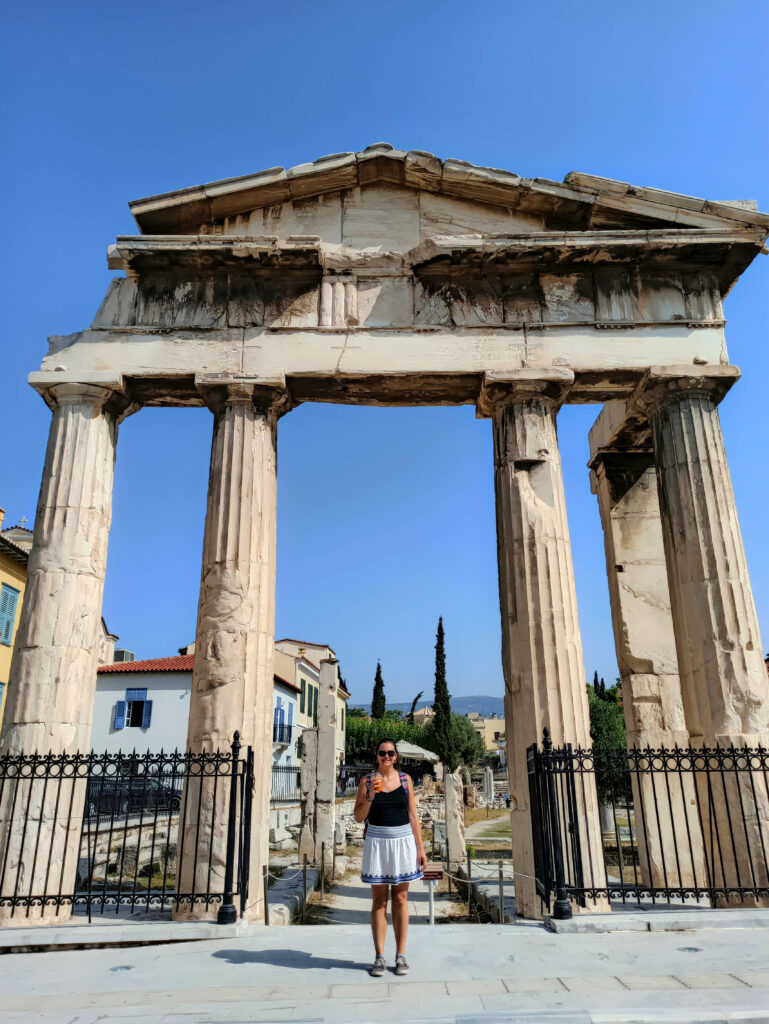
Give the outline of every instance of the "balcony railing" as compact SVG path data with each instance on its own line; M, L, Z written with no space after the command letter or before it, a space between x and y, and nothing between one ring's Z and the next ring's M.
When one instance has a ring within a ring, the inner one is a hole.
M278 724L276 722L273 726L273 743L285 744L286 745L290 744L292 740L293 725Z

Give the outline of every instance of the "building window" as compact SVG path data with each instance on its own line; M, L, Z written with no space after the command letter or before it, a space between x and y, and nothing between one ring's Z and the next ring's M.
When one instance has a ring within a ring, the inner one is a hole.
M2 713L4 694L5 687L6 683L0 683L0 713Z
M20 594L18 590L4 583L0 590L0 643L7 646L11 646L13 633L13 629L18 599Z
M344 732L345 726L345 713L346 709L344 705L343 704L341 711L341 727Z
M313 690L314 696L313 719L313 723L316 727L318 723L318 708L319 688L314 686Z
M125 700L116 702L113 725L115 729L132 728L149 728L151 723L153 701L147 699L147 689L133 688L135 689L126 689Z
M306 684L305 680L301 680L300 708L300 713L304 714L305 710L306 688Z

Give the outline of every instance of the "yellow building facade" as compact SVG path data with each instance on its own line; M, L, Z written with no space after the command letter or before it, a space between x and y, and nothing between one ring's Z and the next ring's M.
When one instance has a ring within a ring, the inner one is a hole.
M13 648L19 621L27 577L28 552L7 538L0 531L0 728L5 708ZM0 530L4 516L4 510L0 509Z

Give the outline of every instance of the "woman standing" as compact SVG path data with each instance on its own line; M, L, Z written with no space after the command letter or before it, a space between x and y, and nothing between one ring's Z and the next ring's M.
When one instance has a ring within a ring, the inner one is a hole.
M427 861L410 777L399 770L396 746L392 739L386 738L379 742L376 754L377 769L364 778L359 785L354 813L357 822L366 821L361 881L372 885L371 925L375 949L375 960L370 972L374 976L382 976L385 972L384 948L387 926L387 902L391 897L391 913L396 942L395 974L404 975L410 970L404 956L409 922L408 891L409 882L421 878Z

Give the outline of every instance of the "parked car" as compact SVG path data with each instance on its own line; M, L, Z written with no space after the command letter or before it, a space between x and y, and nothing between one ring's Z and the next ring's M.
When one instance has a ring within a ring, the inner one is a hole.
M87 816L92 817L99 815L122 815L161 811L178 811L181 803L181 780L176 780L176 787L167 781L153 777L139 776L93 777L88 780L85 805Z

